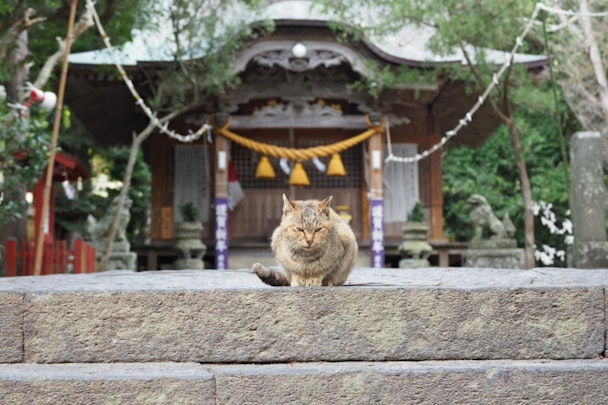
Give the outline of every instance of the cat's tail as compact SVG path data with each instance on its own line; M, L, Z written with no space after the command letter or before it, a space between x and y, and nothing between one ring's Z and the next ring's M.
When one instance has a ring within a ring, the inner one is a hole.
M290 286L291 282L286 275L282 272L278 270L269 269L260 263L255 263L252 267L252 269L259 278L266 284L273 286Z

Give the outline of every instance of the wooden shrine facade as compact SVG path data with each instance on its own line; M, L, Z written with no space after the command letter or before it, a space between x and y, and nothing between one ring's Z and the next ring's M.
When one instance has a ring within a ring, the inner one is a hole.
M302 162L312 184L308 187L290 187L288 175L283 172L280 159L270 158L276 173L275 179L257 179L254 173L262 155L214 134L212 144L206 138L193 145L184 145L163 135L153 135L150 144L150 159L153 172L153 189L151 239L158 242L169 241L173 238L172 228L179 218L176 212L179 205L193 199L192 191L204 196L204 201L196 201L204 215L207 243L215 243L213 205L218 196L229 197L229 168L218 169L218 152L224 152L230 161L232 174L242 188L244 197L229 213L229 243L267 242L281 215L283 193L296 199L319 198L334 195L334 207L345 206L351 218L351 225L363 246L371 243L370 202L372 198L383 198L385 203L384 238L398 244L408 210L420 199L424 204L430 226L430 239L443 240L443 214L441 154L436 153L418 163L411 164L395 163L383 164L387 146L386 134L382 131L378 136L350 148L340 154L346 170L345 177L331 177L319 170L311 160ZM219 122L230 120L230 130L246 138L260 142L294 148L307 148L342 141L369 129L366 116L376 124L388 122L393 152L415 154L429 148L442 138L435 132L429 103L435 100L440 85L387 91L376 100L364 91L348 91L347 86L362 78L355 61L361 56L348 46L329 40L302 41L308 49L307 58L294 58L290 51L295 41L291 40L265 40L248 48L237 62L242 80L240 88L219 98L215 104L221 107L214 113ZM196 128L209 120L211 111L190 113L182 118L182 122ZM372 166L372 153L381 166ZM321 158L321 162L326 166L330 158ZM187 149L197 150L195 155L188 154Z
M256 179L255 172L262 155L213 133L187 145L162 134L153 134L143 147L152 172L150 248L170 247L174 238L175 223L182 221L177 211L180 204L193 201L199 208L205 227L203 238L209 248L217 244L216 230L218 198L230 200L229 186L238 183L242 190L242 199L228 209L227 244L257 242L267 250L270 233L280 219L283 193L294 198L323 198L333 194L333 206L346 206L354 230L362 246L371 245L372 202L381 198L384 209L383 238L389 243L398 245L407 213L418 199L423 203L432 241L444 241L441 151L436 152L416 163L384 163L390 134L390 147L396 156L413 155L422 152L439 142L445 132L453 128L477 100L478 95L467 93L462 85L438 77L435 83L386 88L374 97L369 91L350 89L351 85L367 77L366 62L371 61L382 66L406 65L413 69L433 69L436 65L389 55L371 44L362 42L342 43L323 21L277 20L274 34L253 40L241 53L235 63L235 74L240 76L241 84L227 93L210 99L199 108L172 120L171 128L179 132L195 131L214 116L221 126L230 120L230 130L253 141L295 148L305 148L342 141L369 129L366 116L375 124L388 123L379 134L340 153L346 170L345 177L328 177L310 160L302 162L311 182L310 187L294 187L289 184L289 176L281 169L294 163L270 159L276 174L275 179ZM75 114L101 145L131 142L133 132L143 129L147 121L119 80L97 71L89 65L71 65L66 100ZM465 127L451 143L472 146L481 145L497 128L499 121L487 105L477 111L475 120ZM157 70L167 66L167 62L138 62L137 66L125 67L141 94L151 94L148 80ZM298 42L306 47L305 55L296 57L292 48ZM327 165L329 158L320 158L321 164Z

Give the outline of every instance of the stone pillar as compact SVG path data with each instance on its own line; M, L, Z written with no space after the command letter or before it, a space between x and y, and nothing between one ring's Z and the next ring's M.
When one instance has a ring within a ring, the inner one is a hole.
M571 196L572 216L574 228L573 266L577 268L608 268L608 244L606 237L606 192L603 177L603 172L600 134L596 132L580 132L573 135L570 148L571 160L572 185Z

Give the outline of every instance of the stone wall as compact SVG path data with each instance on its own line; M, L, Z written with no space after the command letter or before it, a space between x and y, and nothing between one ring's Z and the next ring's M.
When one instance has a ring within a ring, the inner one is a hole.
M0 279L0 403L21 404L122 403L206 403L213 404L272 403L341 404L364 403L593 403L608 395L608 361L603 359L606 349L606 289L608 270L536 269L530 270L446 268L400 269L356 268L345 287L275 288L264 285L250 271L166 271L134 273L129 271Z

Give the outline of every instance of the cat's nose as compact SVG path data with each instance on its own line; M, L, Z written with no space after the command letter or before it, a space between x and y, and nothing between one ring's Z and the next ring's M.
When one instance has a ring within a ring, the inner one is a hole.
M313 241L314 240L306 240L308 246L310 247L312 245Z

